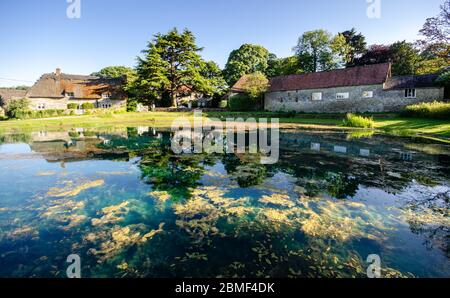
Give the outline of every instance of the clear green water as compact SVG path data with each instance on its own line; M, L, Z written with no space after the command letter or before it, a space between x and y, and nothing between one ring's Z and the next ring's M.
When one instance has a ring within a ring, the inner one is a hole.
M18 133L0 136L0 277L66 277L67 255L76 254L81 256L82 277L366 277L367 255L377 254L382 258L382 276L450 277L449 244L450 146L415 139L383 136L348 135L344 133L287 130L281 132L280 160L276 165L264 166L257 163L259 157L248 155L174 155L170 150L170 133L143 127L120 130Z

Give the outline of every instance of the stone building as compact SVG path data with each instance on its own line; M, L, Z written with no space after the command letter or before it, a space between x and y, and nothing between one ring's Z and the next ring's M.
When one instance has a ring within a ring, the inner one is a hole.
M118 108L126 105L126 95L123 90L125 82L125 78L102 78L94 76L73 75L61 73L61 69L56 69L55 73L44 74L26 93L25 97L30 100L30 109L35 110L60 109L64 110L68 108L68 104L76 104L80 110L83 104L88 102L94 104L95 108Z
M392 77L390 63L354 67L322 72L275 77L270 80L270 87L265 96L265 110L274 111L291 111L313 113L336 113L359 112L396 112L408 105L420 102L427 102L444 99L444 88L435 83L438 74L416 76Z

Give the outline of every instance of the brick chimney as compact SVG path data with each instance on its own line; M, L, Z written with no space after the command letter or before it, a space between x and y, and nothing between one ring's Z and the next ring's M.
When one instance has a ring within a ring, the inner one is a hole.
M56 68L55 74L58 76L62 75L61 74L61 69L60 68Z

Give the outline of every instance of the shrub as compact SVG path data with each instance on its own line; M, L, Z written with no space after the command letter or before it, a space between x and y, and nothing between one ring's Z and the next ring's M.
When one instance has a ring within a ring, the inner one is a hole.
M68 133L69 137L73 138L77 138L80 137L80 133L75 131L71 131Z
M219 104L219 108L220 108L224 109L228 107L228 101L226 100L221 100Z
M435 101L430 103L420 103L408 106L402 111L401 115L407 117L429 118L440 119L450 119L450 103L449 103Z
M355 115L349 112L343 122L344 126L348 127L365 128L373 128L374 126L374 122L372 118L362 117L364 116Z
M48 109L50 110L40 110L36 111L28 110L22 111L18 114L16 118L21 119L26 119L45 118L59 116L63 116L67 115L66 111L64 110L52 110Z
M67 109L72 110L78 109L78 104L74 103L70 103L67 105Z
M12 100L7 103L6 108L6 115L10 118L20 119L24 117L24 116L29 110L29 101L26 99L20 99L16 100Z
M247 75L246 74L245 80L242 86L242 88L248 96L254 99L259 99L267 90L269 86L269 81L265 75L263 73L259 72L255 72L255 73Z
M126 107L126 111L129 112L136 112L137 110L138 101L136 99L130 98L127 100Z
M229 98L228 106L231 111L251 111L255 110L255 106L256 106L255 102L248 96L244 94L239 94L233 96Z
M95 108L94 104L89 102L84 103L82 105L82 109L86 110L90 110Z
M443 86L450 87L450 71L447 71L443 73L436 79L436 82L442 85Z

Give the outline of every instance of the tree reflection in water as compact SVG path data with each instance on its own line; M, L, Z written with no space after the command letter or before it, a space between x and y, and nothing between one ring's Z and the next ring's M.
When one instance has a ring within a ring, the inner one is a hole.
M91 198L89 191L69 200L51 200L47 209L42 208L40 200L32 200L27 210L44 210L64 224L65 231L82 238L80 249L93 252L92 265L97 262L96 257L106 261L92 269L95 276L112 272L129 276L240 276L319 277L364 276L364 256L374 251L388 252L395 243L391 242L405 226L407 238L413 236L407 229L420 236L430 250L441 250L449 257L449 197L448 146L433 144L422 145L417 140L393 138L366 134L348 136L338 133L330 133L286 131L282 133L279 163L272 165L260 165L260 156L248 154L174 154L171 149L171 132L143 128L131 128L121 131L73 131L70 135L59 132L52 141L51 134L8 136L0 137L1 143L29 142L31 149L49 161L68 162L85 161L87 165L107 164L114 172L123 165L136 168L135 176L117 172L106 179L104 185L92 189L95 195ZM10 230L11 241L33 230L33 224L50 229L54 235L60 226L49 220L37 220L32 216L26 219L29 227ZM406 270L394 262L396 271L387 268L385 274L402 277ZM0 242L0 252L10 246L12 242ZM84 169L80 162L73 165L82 176ZM121 163L102 163L101 160L113 160ZM69 212L70 206L79 206ZM140 189L136 192L129 184ZM395 257L402 258L397 250Z

